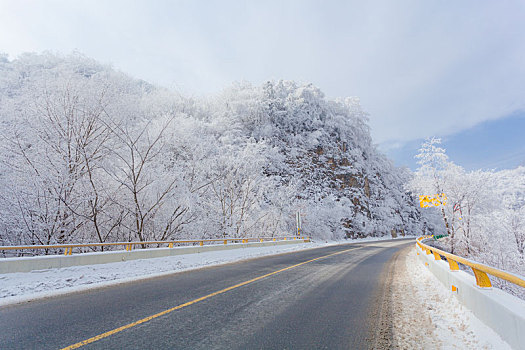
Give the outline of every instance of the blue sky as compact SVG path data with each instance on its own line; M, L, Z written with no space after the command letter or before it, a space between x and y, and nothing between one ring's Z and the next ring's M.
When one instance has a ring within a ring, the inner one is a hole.
M454 163L462 165L467 170L483 169L488 170L494 169L498 170L525 166L525 113L517 113L505 118L482 122L473 127L442 137L442 146L446 151L449 157ZM414 157L424 139L416 139L403 144L401 148L388 149L385 153L400 166L405 166L415 170L418 166Z
M461 0L398 0L344 1L316 0L219 1L103 0L0 0L0 50L13 58L23 52L49 51L67 53L76 50L136 77L193 95L215 93L235 81L244 80L259 84L269 79L285 79L314 83L330 97L359 96L365 110L369 111L373 140L400 165L413 156L414 145L427 137L442 136L452 159L482 167L489 167L497 161L504 167L513 166L511 161L501 161L515 154L519 159L524 142L520 137L508 143L505 130L523 131L523 125L513 116L523 115L525 106L525 1ZM473 146L476 132L483 136L489 150Z

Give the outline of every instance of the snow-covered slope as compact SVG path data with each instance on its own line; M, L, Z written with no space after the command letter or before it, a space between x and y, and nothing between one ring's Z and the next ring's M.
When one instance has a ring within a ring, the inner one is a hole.
M376 149L370 137L367 115L361 108L357 98L329 101L317 87L286 81L271 81L259 86L237 83L215 96L204 98L190 98L130 77L78 54L63 56L47 54L26 54L12 61L0 57L0 130L3 146L0 151L0 194L0 244L39 244L87 241L166 239L197 237L272 235L295 232L296 212L301 214L304 234L325 238L380 236L406 232L416 235L424 224L415 202L403 188L411 175L408 170L397 168Z

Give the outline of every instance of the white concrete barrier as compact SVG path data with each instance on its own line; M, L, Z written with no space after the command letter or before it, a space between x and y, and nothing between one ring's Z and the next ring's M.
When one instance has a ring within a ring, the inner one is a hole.
M497 288L482 288L477 286L475 277L463 271L451 271L447 262L442 260L435 260L434 255L428 255L420 249L416 248L419 253L419 258L440 281L447 288L453 293L455 293L459 301L470 310L483 322L497 333L514 349L525 350L525 301L520 299ZM453 292L453 285L457 291Z
M307 240L297 239L298 240L275 241L271 241L251 243L240 243L183 247L163 248L138 249L130 251L121 251L99 252L75 254L66 256L61 255L9 258L0 259L0 274L6 273L25 272L55 268L60 268L73 266L103 264L108 263L140 259L144 259L162 257L213 251L250 248L304 243Z

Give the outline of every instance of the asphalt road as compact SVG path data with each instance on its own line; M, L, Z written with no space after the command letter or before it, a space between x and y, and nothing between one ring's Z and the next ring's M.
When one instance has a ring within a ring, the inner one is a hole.
M180 273L167 276L22 304L0 308L0 349L60 349L87 340L82 349L306 349L367 349L371 343L371 329L377 327L372 310L377 302L377 292L381 284L382 274L394 253L413 241L384 241L380 242L332 246L267 257Z

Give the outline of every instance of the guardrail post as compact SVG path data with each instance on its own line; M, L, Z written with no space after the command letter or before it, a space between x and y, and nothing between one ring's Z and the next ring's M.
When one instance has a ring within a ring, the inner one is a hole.
M276 241L276 238L273 238L273 241Z
M435 260L441 260L441 257L438 253L434 252L433 253Z
M204 242L202 241L200 241L199 245L202 246L204 245Z
M447 258L447 260L449 264L450 270L453 271L459 271L459 266L457 262L449 258Z
M261 237L260 242L262 243L264 241Z
M225 246L227 244L227 240L225 238L224 242Z
M173 243L171 243L173 242L169 243L168 247L171 248L173 248Z
M424 249L426 250L426 254L429 255L431 254L431 251L428 249Z
M478 270L473 267L471 267L475 275L476 279L476 283L479 287L484 288L488 288L492 287L492 285L488 276L485 272Z

